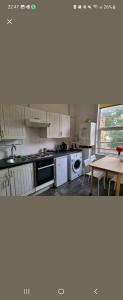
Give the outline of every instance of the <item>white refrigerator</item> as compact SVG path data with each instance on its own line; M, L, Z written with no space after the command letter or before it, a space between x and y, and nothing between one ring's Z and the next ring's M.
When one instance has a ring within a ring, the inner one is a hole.
M79 136L79 143L82 150L83 164L83 173L87 172L88 168L86 168L84 164L84 160L85 160L91 157L92 154L95 154L96 136L96 123L92 122L85 122L87 123L83 123L80 125Z
M57 187L62 185L68 181L68 157L66 156L61 156L63 157L59 157L55 159L55 186Z
M85 122L87 123L83 123L80 125L79 134L79 141L82 146L94 147L96 143L96 123L92 122Z

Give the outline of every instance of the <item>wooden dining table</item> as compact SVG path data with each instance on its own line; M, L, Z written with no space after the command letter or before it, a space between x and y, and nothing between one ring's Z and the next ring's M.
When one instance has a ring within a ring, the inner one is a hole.
M93 174L94 170L100 170L105 171L106 177L108 176L108 173L110 173L114 176L116 176L116 186L115 195L118 196L120 195L120 178L123 174L123 162L119 160L121 159L119 157L107 156L103 158L102 158L91 163L89 165L92 169L92 171L90 183L90 193L93 194Z

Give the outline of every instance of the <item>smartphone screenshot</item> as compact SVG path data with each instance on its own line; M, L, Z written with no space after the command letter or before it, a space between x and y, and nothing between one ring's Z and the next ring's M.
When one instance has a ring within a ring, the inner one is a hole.
M122 298L123 250L122 232L123 224L122 212L123 208L123 96L122 88L123 50L122 30L123 26L123 3L119 0L33 0L0 0L0 30L1 34L0 49L0 238L0 299L27 300L50 300L54 299L73 300L110 299L114 300Z

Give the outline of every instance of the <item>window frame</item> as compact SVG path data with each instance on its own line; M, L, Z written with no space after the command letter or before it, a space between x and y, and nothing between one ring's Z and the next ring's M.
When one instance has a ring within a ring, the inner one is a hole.
M119 126L113 127L115 126L109 127L101 127L100 129L100 124L101 110L105 108L110 108L115 106L117 107L121 105L123 106L123 104L108 105L108 104L105 106L98 105L97 118L97 124L96 141L96 152L100 154L111 154L114 153L114 149L108 149L100 147L100 144L106 144L104 143L109 144L107 143L111 144L111 142L100 142L101 138L100 140L101 131L110 131L115 130L119 131L123 130L123 126ZM119 144L123 144L123 142L119 141ZM117 142L116 145L117 147ZM106 152L107 150L107 153Z

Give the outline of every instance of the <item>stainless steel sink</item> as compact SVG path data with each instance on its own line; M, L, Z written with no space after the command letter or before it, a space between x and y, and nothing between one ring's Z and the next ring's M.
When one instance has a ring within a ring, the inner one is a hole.
M8 163L14 164L16 160L13 158L9 158L5 161Z

